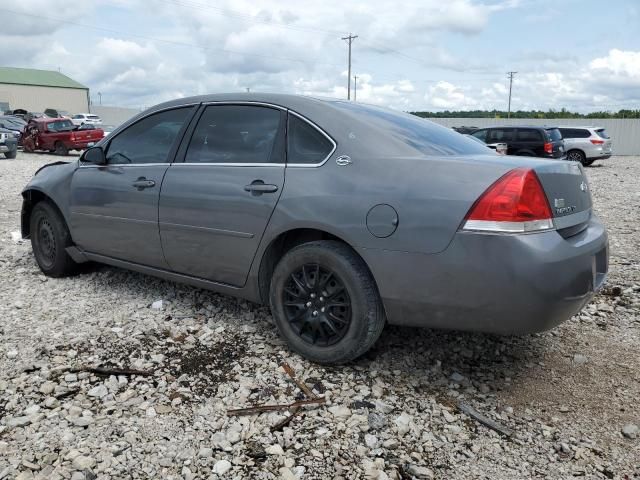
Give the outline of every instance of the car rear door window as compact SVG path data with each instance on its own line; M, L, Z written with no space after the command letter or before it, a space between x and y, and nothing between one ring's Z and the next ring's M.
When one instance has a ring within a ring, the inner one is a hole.
M517 129L516 140L522 142L538 142L542 141L542 136L539 130L532 129Z
M183 107L153 114L128 127L116 136L109 143L106 154L107 164L137 164L164 163L168 161L169 154L177 139L178 135L191 113L192 107Z
M279 134L281 130L281 111L275 108L247 105L212 105L207 107L200 118L191 138L185 157L185 163L263 164L268 163L276 163L283 160L282 156L277 154Z
M334 150L334 143L323 133L309 123L293 114L289 114L288 118L287 141L287 162L290 164L315 164L323 162Z

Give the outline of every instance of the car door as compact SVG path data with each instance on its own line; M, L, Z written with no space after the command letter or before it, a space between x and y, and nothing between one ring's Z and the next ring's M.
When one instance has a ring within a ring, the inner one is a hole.
M284 186L285 156L285 127L286 111L275 106L244 104L211 104L202 108L200 117L178 155L184 158L182 163L177 161L168 169L162 186L159 209L160 234L165 258L173 271L235 286L243 286L264 231Z
M162 252L158 228L158 201L162 180L186 127L188 121L194 113L195 107L184 107L157 112L145 117L125 129L108 142L105 147L106 165L94 165L81 162L72 179L70 188L71 230L74 241L82 250L158 268L167 268Z

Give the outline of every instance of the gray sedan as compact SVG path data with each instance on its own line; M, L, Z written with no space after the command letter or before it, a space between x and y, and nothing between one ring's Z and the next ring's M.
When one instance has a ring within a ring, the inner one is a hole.
M93 261L154 275L270 305L278 329L293 350L319 363L344 363L366 352L382 333L384 323L511 334L539 331L553 327L579 311L604 281L608 265L607 233L593 213L588 183L579 164L534 158L498 156L460 134L411 115L352 102L287 95L237 94L193 97L161 104L136 116L74 161L40 168L23 192L22 235L31 239L36 260L45 275L58 277L75 273L79 263Z

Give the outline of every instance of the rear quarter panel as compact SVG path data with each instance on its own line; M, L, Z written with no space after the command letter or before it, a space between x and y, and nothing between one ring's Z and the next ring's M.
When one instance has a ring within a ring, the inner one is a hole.
M300 167L286 167L285 187L265 234L265 240L273 239L281 232L297 228L314 228L326 231L357 247L437 254L446 248L472 204L490 184L513 167L514 160L502 161L496 155L467 157L369 158L351 154L353 164L339 167L334 159L343 153L339 149L325 165L316 168ZM371 208L380 204L390 205L397 211L399 222L396 230L390 237L378 238L368 231L366 221L367 215Z

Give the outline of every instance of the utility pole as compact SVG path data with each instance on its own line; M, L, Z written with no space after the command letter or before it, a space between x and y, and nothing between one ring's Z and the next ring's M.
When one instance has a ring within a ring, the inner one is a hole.
M354 75L354 102L358 101L357 100L357 80L358 76L356 75Z
M510 117L511 101L512 91L512 87L514 75L518 73L519 72L511 71L507 73L508 77L510 81L509 89L508 110L508 120Z
M102 93L100 92L98 92L99 100L99 105L102 105Z
M347 74L348 82L348 95L347 99L350 100L351 80L351 60L352 42L359 36L355 35L355 36L350 33L347 37L342 37L342 41L343 40L347 41L348 45L348 76Z

